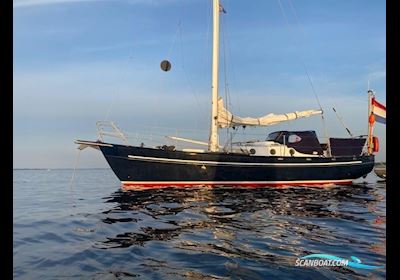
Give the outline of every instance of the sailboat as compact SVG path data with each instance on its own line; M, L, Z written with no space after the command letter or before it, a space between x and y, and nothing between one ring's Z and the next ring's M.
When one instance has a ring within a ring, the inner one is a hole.
M183 138L171 137L172 139L205 146L204 149L178 149L174 146L145 147L141 145L135 146L130 144L122 131L112 122L97 122L99 137L97 141L75 140L81 150L90 147L97 149L103 154L109 165L125 189L169 187L218 186L225 185L241 187L317 186L332 184L351 184L353 180L367 175L374 168L374 153L377 152L378 138L372 135L373 119L374 113L373 109L374 93L369 91L369 109L368 136L345 138L329 138L326 143L320 143L315 131L277 131L269 134L265 140L232 143L228 147L219 145L219 129L226 128L268 126L297 119L315 116L323 114L321 109L278 114L270 114L257 118L236 116L226 109L224 101L218 94L219 72L219 31L220 13L225 12L218 0L213 0L213 37L211 119L209 141L205 142ZM117 136L123 140L125 144L116 144L103 141L103 135ZM112 128L113 132L104 132L107 126ZM164 67L170 69L169 63L164 63Z

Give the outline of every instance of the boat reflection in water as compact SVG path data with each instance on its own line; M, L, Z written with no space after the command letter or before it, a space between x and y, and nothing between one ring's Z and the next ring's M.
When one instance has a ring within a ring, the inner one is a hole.
M325 188L300 188L265 189L233 188L207 188L203 187L191 189L172 188L136 191L118 191L105 199L105 203L113 205L111 209L102 213L101 222L113 226L98 238L95 247L107 250L124 250L119 252L129 258L134 269L131 273L151 275L155 277L182 277L192 279L221 279L221 277L248 277L245 279L263 279L267 276L286 277L300 276L337 278L344 275L362 275L367 272L348 268L332 269L325 268L307 269L295 266L295 258L313 253L325 253L348 258L353 255L370 264L385 264L385 211L384 184L355 184L351 188L338 186ZM384 270L374 271L377 275L384 276Z

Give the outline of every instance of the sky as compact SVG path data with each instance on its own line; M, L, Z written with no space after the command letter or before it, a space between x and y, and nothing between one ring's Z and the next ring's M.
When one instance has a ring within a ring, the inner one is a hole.
M97 140L96 120L113 120L128 136L133 146L143 142L148 146L167 143L163 135L175 135L204 141L208 140L211 105L211 0L13 0L13 138L14 168L73 168L77 163L78 151L73 141L77 139ZM221 14L221 37L220 96L228 98L228 109L237 115L256 117L271 113L282 113L319 108L316 94L324 111L326 130L319 116L262 128L239 130L235 139L265 139L266 134L277 130L315 130L322 143L326 132L329 137L348 137L347 133L333 111L333 106L354 135L367 135L368 81L379 102L386 104L386 1L372 0L253 0L221 0L227 14ZM107 163L99 151L87 148L79 156L78 168L107 167ZM381 149L377 155L377 161L386 160L386 125L376 124L374 133L379 137ZM168 73L160 70L160 62L165 59L171 60L172 68ZM226 131L221 131L221 142L226 136ZM106 141L113 142L118 140L107 137Z

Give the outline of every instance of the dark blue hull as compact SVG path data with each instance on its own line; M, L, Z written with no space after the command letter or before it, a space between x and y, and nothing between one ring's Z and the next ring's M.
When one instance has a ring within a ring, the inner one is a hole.
M303 185L347 184L358 178L366 175L374 169L374 156L340 157L327 158L323 157L280 157L253 156L238 154L216 153L195 153L119 145L102 143L99 147L113 171L122 183L126 186L144 186L148 187L161 186L227 185L266 186Z

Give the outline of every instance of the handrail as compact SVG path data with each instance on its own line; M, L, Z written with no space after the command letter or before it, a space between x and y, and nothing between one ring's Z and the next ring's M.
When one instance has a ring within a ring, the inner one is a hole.
M103 137L105 135L118 138L122 140L126 145L130 145L129 141L125 135L118 127L114 122L110 121L97 121L96 124L97 128L98 138L100 141L104 142ZM108 127L112 129L112 132L103 130Z

